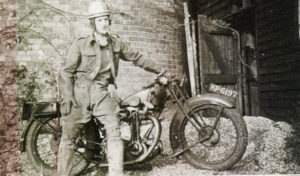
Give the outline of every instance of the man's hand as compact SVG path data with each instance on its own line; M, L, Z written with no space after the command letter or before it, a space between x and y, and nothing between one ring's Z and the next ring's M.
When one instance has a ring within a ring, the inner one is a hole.
M72 107L73 105L75 108L78 107L76 100L73 98L72 98L69 100L63 101L61 105L61 114L65 116L69 114L70 114Z
M110 97L114 98L117 102L120 102L121 101L117 93L117 91L115 85L111 84L109 84L107 90L108 88L108 90Z
M166 70L162 69L159 74L157 74L155 79L159 81L162 85L167 85L168 83L168 81L172 76L173 75Z

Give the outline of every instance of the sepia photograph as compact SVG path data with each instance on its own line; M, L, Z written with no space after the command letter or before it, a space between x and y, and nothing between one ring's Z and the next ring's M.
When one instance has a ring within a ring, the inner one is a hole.
M172 176L221 175L300 175L300 0L35 0L0 0L0 176Z

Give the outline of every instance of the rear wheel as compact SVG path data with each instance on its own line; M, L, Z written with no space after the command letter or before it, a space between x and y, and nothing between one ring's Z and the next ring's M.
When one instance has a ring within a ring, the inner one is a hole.
M180 138L181 144L181 149L189 148L182 154L185 161L197 168L216 170L224 170L231 167L241 159L245 151L247 144L247 131L245 123L238 113L232 109L228 109L215 105L197 105L191 107L193 110L193 114L190 110L189 114L194 123L193 125L186 117L181 119L179 123L179 130L176 135ZM195 124L202 126L200 132L196 129Z
M58 124L58 118L52 118L50 119L36 119L31 126L26 139L26 152L29 160L33 167L40 173L42 169L44 175L51 176L56 174L57 164L57 160L58 148L61 136L61 129ZM77 175L82 171L88 166L88 162L83 158L84 157L76 152L74 154L73 164L72 175Z

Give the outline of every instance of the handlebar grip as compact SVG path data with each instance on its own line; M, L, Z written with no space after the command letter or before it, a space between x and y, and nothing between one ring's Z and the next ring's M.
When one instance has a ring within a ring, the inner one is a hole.
M162 76L163 75L167 72L167 70L163 70L163 71L156 75L156 77L155 82L153 82L145 86L143 86L143 89L146 89L154 86L157 82L158 81L157 78Z
M159 77L163 75L168 71L166 70L164 70L158 74L157 77Z

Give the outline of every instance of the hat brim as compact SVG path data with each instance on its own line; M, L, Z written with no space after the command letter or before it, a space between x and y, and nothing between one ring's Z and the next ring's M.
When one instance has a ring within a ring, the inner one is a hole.
M99 13L91 15L90 14L88 18L90 19L103 16L108 16L112 13L108 12L102 12L104 13Z

